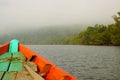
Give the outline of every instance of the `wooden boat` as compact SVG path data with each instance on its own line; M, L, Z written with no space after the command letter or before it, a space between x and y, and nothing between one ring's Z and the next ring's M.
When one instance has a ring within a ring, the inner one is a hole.
M58 67L54 64L43 57L39 55L35 52L31 50L24 45L18 42L16 41L18 40L13 40L11 41L6 43L0 46L0 80L77 80L75 77L63 70ZM26 63L32 63L32 65L30 66ZM34 68L34 69L32 68L33 66ZM31 79L30 78L31 76Z

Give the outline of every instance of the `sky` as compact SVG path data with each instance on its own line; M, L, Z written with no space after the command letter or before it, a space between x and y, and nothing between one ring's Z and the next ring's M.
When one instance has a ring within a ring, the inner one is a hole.
M48 26L65 25L81 25L81 27L83 27L82 25L89 25L102 24L106 24L104 25L110 24L114 22L112 18L113 15L120 11L120 0L0 0L0 33L5 33L5 30L9 31L18 30L22 30L32 28L32 29L35 28Z

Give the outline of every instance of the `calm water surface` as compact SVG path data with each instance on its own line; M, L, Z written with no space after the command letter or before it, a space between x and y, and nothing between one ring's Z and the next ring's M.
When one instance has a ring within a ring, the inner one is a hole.
M41 53L39 54L43 56L54 63L61 68L65 70L76 77L79 80L120 80L120 47L110 46L88 46L70 45L26 45L30 48L36 52Z

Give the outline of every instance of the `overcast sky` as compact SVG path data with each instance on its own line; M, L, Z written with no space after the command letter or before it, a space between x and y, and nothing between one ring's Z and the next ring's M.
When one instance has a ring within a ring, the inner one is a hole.
M116 14L119 10L120 12L120 0L0 0L0 32L4 32L5 29L9 30L22 29L30 27L37 27L55 25L71 25L75 24L86 25L101 24L109 24L114 22L112 18L112 15Z

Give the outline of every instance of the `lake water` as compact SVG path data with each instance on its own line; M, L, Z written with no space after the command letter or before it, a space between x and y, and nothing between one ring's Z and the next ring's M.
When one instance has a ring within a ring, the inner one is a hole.
M61 68L68 72L80 80L120 80L120 48L118 45L117 47L113 46L89 46L71 45L27 45L30 49L34 50L34 51L39 53L50 61L51 61Z

